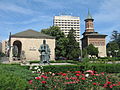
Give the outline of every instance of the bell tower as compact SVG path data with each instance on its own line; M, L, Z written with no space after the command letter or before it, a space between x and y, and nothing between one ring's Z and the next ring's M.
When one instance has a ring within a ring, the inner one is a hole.
M86 19L84 20L85 22L85 32L83 34L83 38L81 39L82 41L82 49L83 49L90 45L91 44L95 46L97 48L98 48L99 53L98 54L99 57L106 57L106 40L105 39L107 35L103 34L98 34L100 33L96 32L95 33L94 26L93 22L94 20L91 15L88 9L88 14Z
M88 14L86 19L84 20L85 22L85 32L94 32L94 26L93 22L94 20L91 15L88 9Z

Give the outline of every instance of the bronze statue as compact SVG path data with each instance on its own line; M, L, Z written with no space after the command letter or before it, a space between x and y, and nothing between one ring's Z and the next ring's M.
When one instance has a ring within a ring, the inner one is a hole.
M50 57L50 49L48 45L47 43L46 45L46 40L43 40L43 43L40 47L38 51L39 51L41 55L40 56L41 63L45 63L44 64L46 63L51 64L49 63Z

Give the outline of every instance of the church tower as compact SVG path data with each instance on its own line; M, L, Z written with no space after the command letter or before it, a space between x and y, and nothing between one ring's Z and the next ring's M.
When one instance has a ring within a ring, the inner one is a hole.
M94 20L91 15L88 9L88 15L86 19L84 20L85 22L85 32L94 32L94 26L93 22Z
M89 11L88 12L87 18L83 21L85 21L85 32L83 34L83 38L81 39L82 41L82 49L86 48L89 44L93 44L94 46L98 48L99 53L98 54L99 57L106 57L106 40L105 39L107 35L101 34L100 34L97 32L95 32L94 27L94 23L93 22L94 20L91 15Z

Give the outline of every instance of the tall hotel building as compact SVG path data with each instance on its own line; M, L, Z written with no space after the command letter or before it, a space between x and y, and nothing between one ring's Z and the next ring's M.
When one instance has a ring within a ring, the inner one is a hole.
M67 15L61 15L59 16L54 16L54 21L53 22L54 26L56 26L60 27L61 31L64 32L65 36L66 34L66 37L71 29L72 27L75 31L76 36L75 37L77 42L80 42L80 18L78 17Z

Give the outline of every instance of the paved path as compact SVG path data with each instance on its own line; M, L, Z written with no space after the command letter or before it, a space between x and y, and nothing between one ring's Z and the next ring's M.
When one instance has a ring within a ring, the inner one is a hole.
M23 65L32 66L40 66L53 65L73 65L75 64L67 63L55 63L45 64L33 63L31 64L27 63L25 64L21 64L23 67Z

